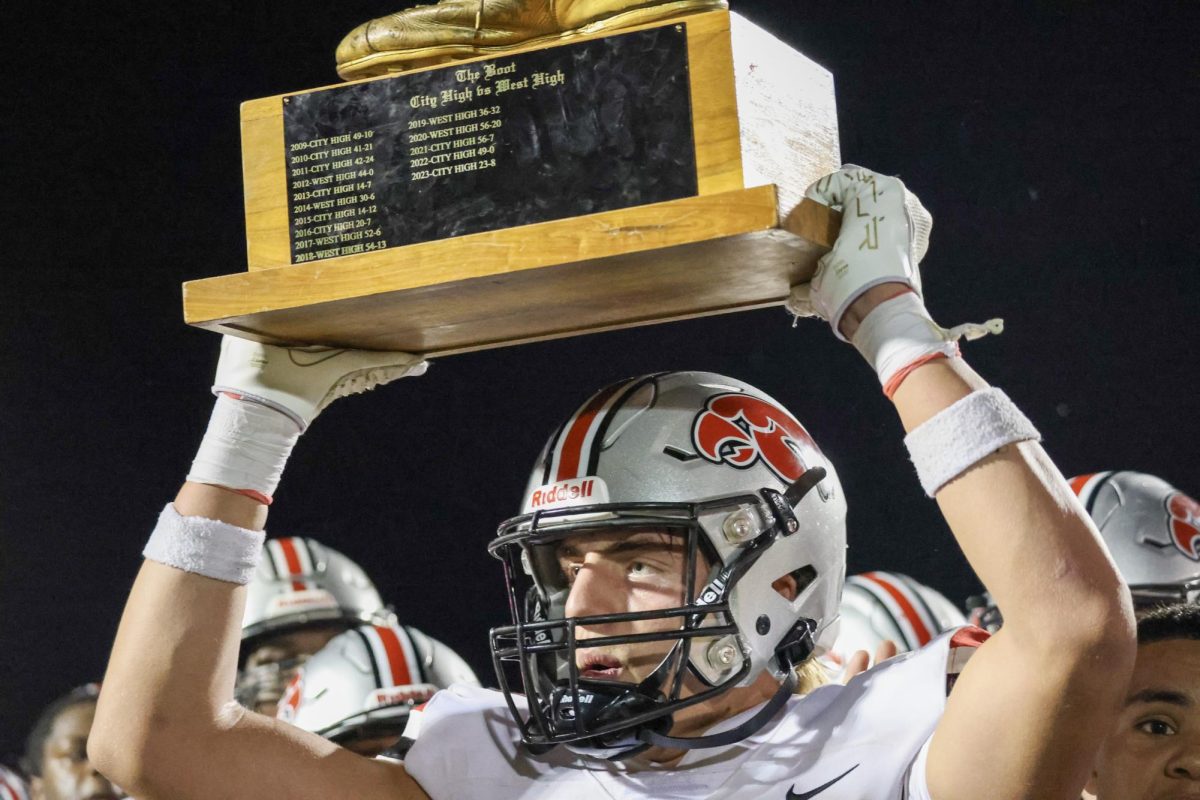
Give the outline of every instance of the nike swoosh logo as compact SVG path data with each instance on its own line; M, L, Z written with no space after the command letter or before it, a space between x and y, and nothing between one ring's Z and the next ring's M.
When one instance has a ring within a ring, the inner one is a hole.
M860 765L856 764L843 773L824 784L809 791L800 793L795 792L794 785L787 793L786 800L809 800L832 786L852 772Z
M293 364L300 367L313 367L347 352L344 348L315 348L311 349L287 348L288 355Z

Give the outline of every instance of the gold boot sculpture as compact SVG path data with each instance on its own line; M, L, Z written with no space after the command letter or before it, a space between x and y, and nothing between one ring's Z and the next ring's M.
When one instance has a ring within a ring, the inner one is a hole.
M349 33L335 51L338 75L348 80L363 78L500 52L521 45L563 40L576 36L622 28L698 12L728 8L727 0L443 0L435 5L421 5L366 22Z

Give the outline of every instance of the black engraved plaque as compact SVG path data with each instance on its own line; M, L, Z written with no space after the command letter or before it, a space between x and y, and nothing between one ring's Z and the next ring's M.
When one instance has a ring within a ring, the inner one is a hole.
M673 25L542 50L287 97L283 101L292 261L298 263L692 196L697 193L685 29Z

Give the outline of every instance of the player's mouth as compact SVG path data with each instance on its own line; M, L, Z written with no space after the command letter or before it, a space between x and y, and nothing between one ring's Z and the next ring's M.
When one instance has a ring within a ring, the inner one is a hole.
M604 680L617 680L622 672L622 665L620 659L610 656L599 654L580 655L578 662L580 677L585 679Z

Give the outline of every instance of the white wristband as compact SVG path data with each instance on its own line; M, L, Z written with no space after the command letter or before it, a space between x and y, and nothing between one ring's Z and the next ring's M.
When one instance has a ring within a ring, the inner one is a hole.
M297 423L287 415L275 409L252 401L235 399L220 393L216 399L211 419L188 476L188 481L256 492L270 498L277 487L283 470L300 433Z
M973 339L991 333L999 334L1003 329L1003 320L990 320L983 325L965 324L948 330L941 327L932 319L919 296L910 290L876 306L863 320L853 335L852 343L874 369L886 394L890 397L911 368L938 355L953 357L959 354L957 340L962 337Z
M252 579L262 552L265 533L241 528L227 523L198 517L180 515L171 503L163 511L142 555L150 560L188 572L231 583L244 585Z
M923 488L931 498L946 484L978 462L1006 445L1022 441L1040 441L1040 434L1029 420L1000 389L991 388L975 392L949 406L910 432L904 439Z

